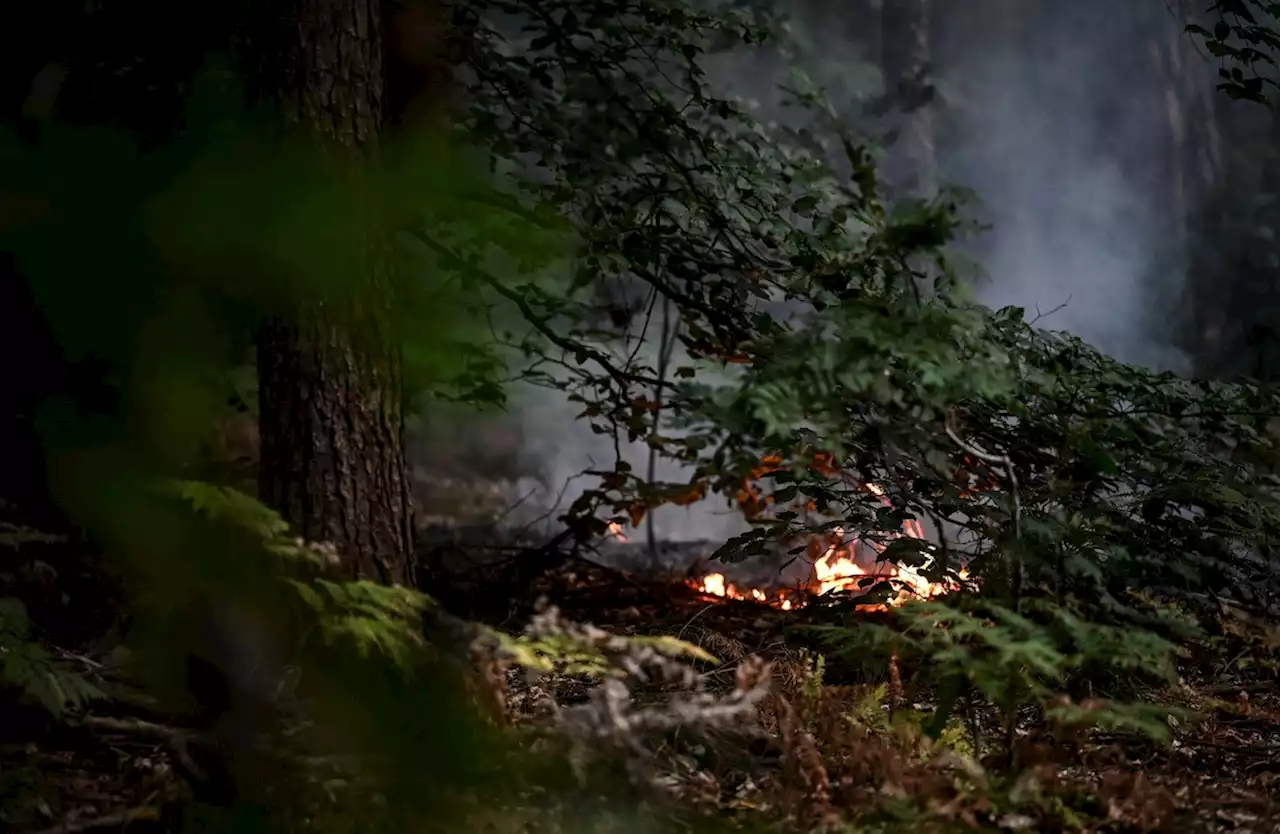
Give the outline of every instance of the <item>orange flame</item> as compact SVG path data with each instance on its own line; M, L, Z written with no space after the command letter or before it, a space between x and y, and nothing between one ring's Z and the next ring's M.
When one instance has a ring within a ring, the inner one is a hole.
M929 581L915 569L878 561L873 570L864 569L855 558L860 542L857 538L845 542L843 529L836 529L831 536L814 538L808 545L813 564L813 573L807 582L795 590L804 595L820 595L832 592L854 592L882 581L891 581L897 588L896 594L886 603L866 606L878 609L900 605L912 599L928 599L956 589L956 583L937 583ZM784 609L795 607L797 598L783 591L769 595L757 589L740 589L727 582L722 574L710 574L690 582L693 587L711 596L734 599L756 599ZM774 502L772 496L763 494L755 482L766 474L780 470L785 465L781 456L769 455L743 479L736 496L737 502L748 518L760 515ZM978 462L967 456L954 477L964 496L997 486L992 475L976 476L972 473ZM817 452L808 463L809 469L818 475L830 478L840 477L841 472L834 456L827 452ZM904 535L920 540L925 539L922 523L914 519L904 522L902 532L889 535L890 540ZM887 506L891 506L882 488L872 482L863 486ZM876 554L882 553L886 545L879 542L865 542ZM967 571L960 571L960 579L967 578ZM804 510L813 510L807 503Z
M751 600L768 604L783 610L790 610L797 604L788 597L786 591L775 591L771 594L757 588L742 590L727 582L723 574L713 573L706 575L699 580L690 582L691 586L709 595L728 599Z
M811 538L808 547L813 567L811 576L797 587L768 591L758 588L740 588L727 581L723 573L710 573L688 581L689 585L704 594L724 599L753 600L785 611L803 606L807 598L835 592L857 592L887 580L895 587L895 594L884 603L867 603L860 606L872 610L886 610L916 599L928 599L959 589L959 582L931 582L916 569L877 560L871 571L861 566L856 557L860 545L865 544L878 555L888 546L878 541L863 541L856 537L846 541L844 529L836 528L830 535ZM755 481L784 467L783 457L769 454L743 479L735 497L740 508L748 518L758 516L774 503L772 496L763 494ZM996 488L999 484L990 472L975 473L979 462L967 455L953 477L963 497ZM840 477L841 471L831 453L817 452L807 466L816 474L831 478ZM921 521L913 519L904 522L902 530L886 536L890 541L904 536L923 541L925 537ZM883 489L873 482L862 486L887 506L892 506ZM620 523L608 522L608 533L621 542L628 540ZM968 578L968 570L958 571L960 581ZM812 504L805 504L805 511L813 510Z
M872 571L860 566L855 557L860 540L855 538L845 542L843 529L837 528L825 542L815 538L813 551L821 555L813 563L813 573L807 582L794 590L805 595L821 595L833 592L856 592L877 582L890 581L896 586L896 594L885 603L871 603L863 607L875 610L901 605L913 599L928 599L959 588L957 583L939 583L930 581L913 568L878 561ZM730 599L753 599L787 611L803 603L785 590L768 594L759 589L741 589L727 582L723 574L713 573L690 581L693 587L707 595ZM903 533L891 534L890 539L905 535L920 540L924 539L923 527L918 520L909 520L903 524ZM868 484L867 489L887 503L882 490L877 485ZM866 542L878 555L887 546L879 542ZM959 571L962 580L967 577L967 571Z

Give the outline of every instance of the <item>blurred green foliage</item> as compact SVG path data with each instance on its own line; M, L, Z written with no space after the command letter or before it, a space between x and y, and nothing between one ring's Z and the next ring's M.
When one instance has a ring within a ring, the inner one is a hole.
M168 702L187 699L186 659L194 654L224 668L236 687L256 685L294 669L311 727L293 740L299 756L357 756L370 783L326 810L335 830L413 830L427 815L438 825L454 807L488 791L501 793L527 774L504 753L510 742L484 725L460 687L466 659L445 657L428 642L423 599L414 590L326 579L324 558L293 540L281 521L253 499L216 485L177 480L200 474L205 445L232 397L246 397L256 322L296 302L339 294L360 271L363 244L348 232L374 210L396 246L392 335L407 357L406 385L411 392L500 403L503 363L491 347L492 305L478 288L439 268L437 255L424 252L396 230L432 228L467 258L487 259L493 280L504 281L514 268L548 270L565 245L563 224L538 223L503 210L492 177L456 143L429 133L390 141L356 186L331 180L312 148L279 138L267 114L244 109L238 79L215 62L195 80L182 129L170 141L144 146L125 128L45 123L35 143L9 129L0 134L0 167L14 174L5 187L24 209L7 218L0 238L70 361L92 361L112 395L96 413L84 413L70 396L41 403L39 422L55 500L126 578L133 668ZM60 673L26 636L21 608L3 617L5 677L55 708L85 700L95 691ZM245 790L246 811L209 818L219 831L302 826L310 795L265 804L268 795ZM233 630L231 652L262 660L264 667L241 671L209 634L210 623ZM261 782L239 773L242 788L280 789L290 778L286 761Z

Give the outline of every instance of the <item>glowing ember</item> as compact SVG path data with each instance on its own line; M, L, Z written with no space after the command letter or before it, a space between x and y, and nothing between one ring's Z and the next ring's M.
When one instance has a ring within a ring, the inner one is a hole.
M691 583L697 589L710 595L730 599L749 599L771 605L784 610L791 610L795 604L783 591L777 591L772 596L760 589L753 589L741 590L727 582L723 574L713 573Z
M628 537L623 533L623 528L618 522L607 522L607 533L617 540L623 542L628 541Z

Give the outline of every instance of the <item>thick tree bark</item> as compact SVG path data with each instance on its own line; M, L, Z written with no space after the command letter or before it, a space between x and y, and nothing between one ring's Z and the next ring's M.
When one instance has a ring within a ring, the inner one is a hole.
M887 94L900 110L900 133L891 152L886 172L889 183L907 193L918 195L928 195L935 189L936 173L934 123L931 102L932 50L930 0L885 0L882 13L881 61Z
M400 358L387 332L392 290L388 252L374 202L351 235L354 272L322 298L301 298L287 314L269 320L260 331L257 360L260 390L261 496L307 539L335 544L353 577L407 584L412 582L411 504L404 445ZM296 0L293 16L276 31L284 40L275 54L286 56L261 90L277 100L294 123L326 151L333 176L348 178L356 194L363 193L362 169L376 148L384 117L384 70L381 0Z

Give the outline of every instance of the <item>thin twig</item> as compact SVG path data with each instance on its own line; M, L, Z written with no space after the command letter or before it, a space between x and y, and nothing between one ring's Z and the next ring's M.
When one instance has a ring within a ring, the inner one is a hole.
M526 534L536 526L546 521L559 510L564 499L573 481L585 476L585 473L579 473L566 479L546 512L532 520L517 532L520 536Z
M508 507L504 509L502 513L497 516L494 523L500 523L508 517L533 496L537 491L538 487L535 486L529 490Z
M1037 316L1027 324L1034 326L1038 321L1066 308L1069 304L1074 294L1068 296L1067 300L1055 307L1045 312L1040 312L1038 304L1036 308Z
M712 603L699 610L684 624L677 636L677 639L682 639L686 631L699 616L718 605L718 603Z
M961 439L953 427L954 411L948 411L944 427L946 433L953 443L970 455L989 464L1000 465L1010 484L1013 507L1013 521L1015 542L1020 542L1022 538L1022 509L1018 479L1013 461L1006 455L996 455L985 451ZM1021 591L1021 572L1022 564L1020 557L1016 559L1017 574L1014 591L1015 608Z
M564 338L552 329L545 318L538 315L522 295L491 275L475 266L419 229L409 228L404 230L442 258L448 267L457 269L486 284L516 306L527 322L553 344L571 354L592 360L621 386L624 392L632 382L651 382L617 368L604 353L583 343Z
M989 453L961 439L953 426L954 410L949 408L944 423L944 429L951 441L964 451L979 460L1002 467L1009 482L1013 505L1013 525L1014 531L1012 593L1014 612L1019 612L1024 568L1020 551L1022 534L1021 519L1022 508L1018 481L1014 464L1009 456ZM1014 739L1016 728L1016 708L1010 708L1006 717L1005 732L1006 753L1010 769L1015 765Z
M656 435L660 430L664 399L663 395L666 378L675 342L674 336L678 331L678 316L674 327L671 318L671 300L664 297L657 369L657 383L654 388L653 430ZM657 569L658 563L656 533L654 515L651 509L646 517L646 532L650 563L652 568ZM650 446L647 467L647 480L651 490L655 482L658 452L656 444Z
M74 653L59 647L55 647L56 652L65 660L72 661L86 666L96 671L103 669L103 664L88 657L81 654Z

